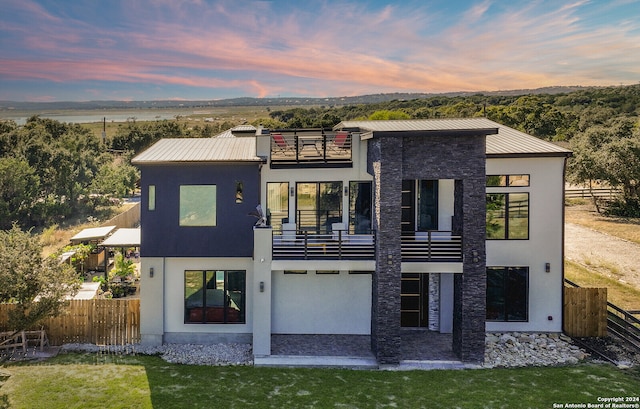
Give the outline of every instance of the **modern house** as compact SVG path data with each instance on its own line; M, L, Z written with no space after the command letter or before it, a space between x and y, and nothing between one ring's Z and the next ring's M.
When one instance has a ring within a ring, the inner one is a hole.
M132 160L142 173L141 252L141 341L149 344L243 342L253 343L254 357L270 357L272 336L280 334L350 335L370 338L370 351L380 364L401 362L404 333L447 334L451 352L462 362L483 362L486 332L521 331L562 332L563 240L563 200L565 163L570 151L484 118L460 119L379 121L343 121L331 129L298 129L270 130L240 127L210 139L163 139ZM431 348L428 336L420 348Z

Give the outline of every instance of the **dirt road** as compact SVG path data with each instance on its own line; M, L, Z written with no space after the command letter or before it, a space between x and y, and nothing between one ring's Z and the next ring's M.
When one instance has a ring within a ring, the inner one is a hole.
M621 282L629 284L640 290L640 245L606 234L575 224L565 223L565 255L568 260L587 266Z

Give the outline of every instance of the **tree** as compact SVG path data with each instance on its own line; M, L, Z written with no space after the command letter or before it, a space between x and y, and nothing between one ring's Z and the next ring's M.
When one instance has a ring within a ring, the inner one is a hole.
M622 188L622 194L621 201L618 205L620 215L627 215L640 214L638 207L640 200L640 132L633 118L615 118L602 125L598 125L588 128L585 132L579 133L570 141L574 156L568 164L568 178L571 182L591 185L596 182L607 182L610 186Z
M15 224L10 230L0 231L0 302L11 303L15 304L15 308L9 312L8 326L16 331L32 328L46 318L59 315L66 303L66 298L76 294L80 286L79 278L73 269L65 263L60 263L55 257L42 258L42 249L38 237L33 235L29 232L24 232Z
M412 118L408 114L402 111L394 110L395 111L387 110L381 110L373 113L367 118L370 120L389 120L408 119Z
M97 193L111 195L120 198L127 196L135 190L136 183L139 178L139 174L136 168L126 163L118 164L111 162L101 166L91 184L90 189L91 193Z
M11 227L12 223L19 222L31 221L33 218L32 212L33 206L39 196L39 189L40 181L34 170L26 161L13 158L0 158L0 229L7 229Z

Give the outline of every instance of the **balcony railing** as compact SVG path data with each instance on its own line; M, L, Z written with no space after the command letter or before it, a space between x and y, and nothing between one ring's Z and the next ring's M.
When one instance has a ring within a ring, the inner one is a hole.
M401 239L401 254L403 262L462 262L462 237L458 235L453 235L451 231L426 231L403 235Z
M367 234L349 234L345 231L341 230L326 234L316 234L305 231L287 230L273 230L273 258L284 260L317 260L321 259L332 260L375 260L375 249L376 235L374 231ZM428 232L417 232L412 235L403 235L401 239L402 262L462 262L462 236L452 235L450 231L430 231Z
M341 131L335 132L317 130L300 132L294 131L271 132L270 150L272 166L295 165L340 165L344 166L352 164L352 137L350 133Z
M340 260L375 260L375 231L368 234L349 234L341 230L326 234L318 234L301 231L288 230L278 231L273 231L273 259L303 260L317 259Z

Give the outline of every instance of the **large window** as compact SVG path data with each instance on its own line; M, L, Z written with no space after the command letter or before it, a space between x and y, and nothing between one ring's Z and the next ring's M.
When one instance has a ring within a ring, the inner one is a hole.
M486 193L486 227L487 239L528 239L529 235L529 193Z
M216 185L181 185L180 191L179 226L216 226Z
M271 182L267 184L267 213L268 221L275 230L281 230L283 223L289 223L289 184L285 182Z
M349 193L349 229L350 233L361 234L370 234L372 227L372 182L350 182Z
M315 233L325 234L331 231L332 224L342 222L342 199L343 195L342 182L312 182L308 183L297 183L296 188L297 191L296 200L297 211L296 220L299 230Z
M529 271L528 267L487 267L486 317L487 321L528 321L528 283Z
M246 275L245 271L227 270L186 270L185 275L185 323L245 323Z

